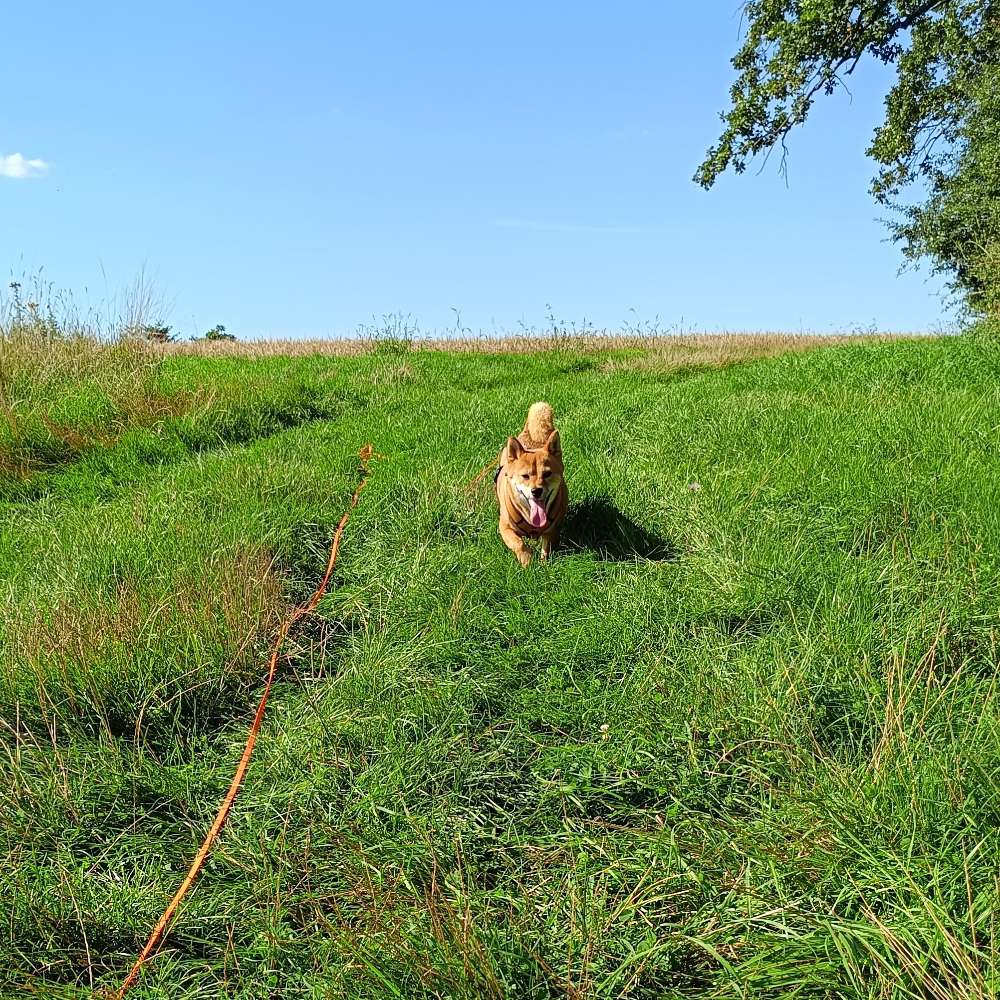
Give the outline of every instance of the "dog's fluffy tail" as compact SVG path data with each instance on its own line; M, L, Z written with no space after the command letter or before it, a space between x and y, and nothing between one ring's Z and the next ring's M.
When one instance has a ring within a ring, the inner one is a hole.
M553 408L546 402L540 401L535 403L529 408L523 432L524 443L529 447L538 447L545 443L550 434L555 430Z

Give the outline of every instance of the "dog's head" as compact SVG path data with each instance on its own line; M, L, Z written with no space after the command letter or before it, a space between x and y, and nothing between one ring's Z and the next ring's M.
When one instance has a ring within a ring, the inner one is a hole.
M515 436L508 439L506 450L506 461L504 471L530 523L535 527L544 527L547 521L546 507L562 481L564 472L559 432L554 429L540 449L527 450Z

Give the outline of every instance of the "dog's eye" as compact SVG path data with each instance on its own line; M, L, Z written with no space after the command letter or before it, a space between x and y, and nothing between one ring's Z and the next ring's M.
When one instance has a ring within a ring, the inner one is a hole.
M545 470L542 472L543 478L548 478L551 474L551 470L547 469Z
M523 473L522 476L522 478L526 480L530 478L529 474L527 473Z

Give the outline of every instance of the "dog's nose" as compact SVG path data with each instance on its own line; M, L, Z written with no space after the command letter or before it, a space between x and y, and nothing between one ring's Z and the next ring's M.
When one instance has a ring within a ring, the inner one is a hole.
M533 487L531 490L533 497L537 498L542 496L543 492L543 487Z

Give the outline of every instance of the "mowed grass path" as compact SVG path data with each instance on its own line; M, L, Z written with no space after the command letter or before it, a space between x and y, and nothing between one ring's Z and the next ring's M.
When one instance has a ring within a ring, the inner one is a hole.
M144 998L627 997L991 997L1000 991L996 918L1000 848L1000 709L996 694L1000 613L1000 348L966 338L835 347L713 370L662 364L638 349L489 356L384 349L362 357L253 360L169 357L150 366L128 420L113 409L78 439L60 422L55 451L44 420L10 439L0 527L0 994L81 997L118 984L190 861L231 776L257 698L268 639L281 613L310 591L321 571L329 536L356 483L357 449L369 440L382 455L348 531L330 595L290 644L245 787L204 874L133 996ZM563 438L573 507L565 545L553 562L521 570L499 540L488 484L471 496L463 488L540 397L553 403ZM149 415L144 398L185 400Z

